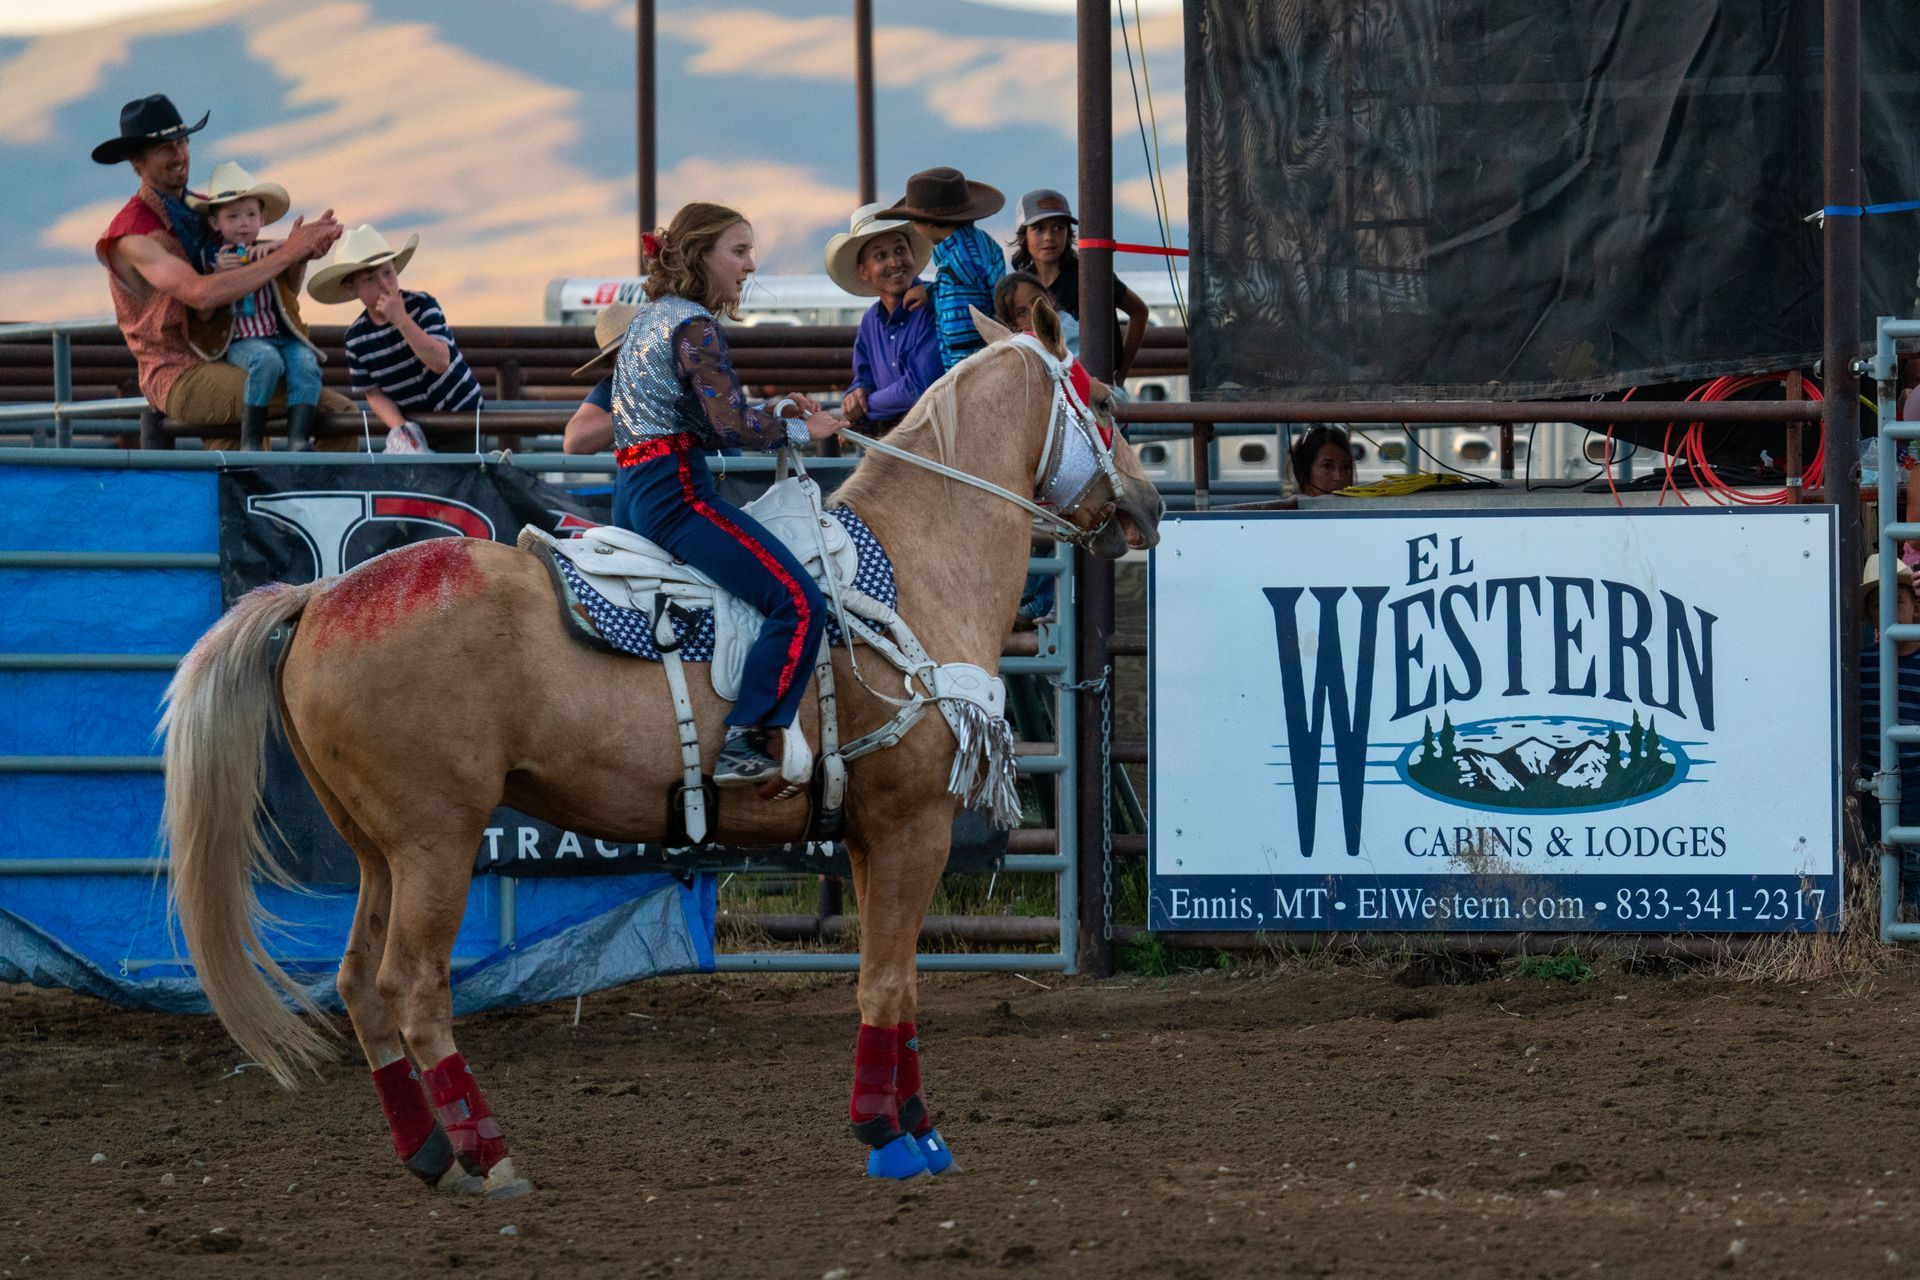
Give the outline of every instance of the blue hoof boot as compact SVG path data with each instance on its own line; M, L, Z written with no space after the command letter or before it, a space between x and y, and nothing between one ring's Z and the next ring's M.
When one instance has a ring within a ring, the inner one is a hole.
M901 1134L869 1154L867 1177L905 1180L928 1173L928 1159L912 1135Z
M927 1171L936 1176L952 1170L959 1171L953 1155L936 1128L928 1130L916 1138L924 1158Z

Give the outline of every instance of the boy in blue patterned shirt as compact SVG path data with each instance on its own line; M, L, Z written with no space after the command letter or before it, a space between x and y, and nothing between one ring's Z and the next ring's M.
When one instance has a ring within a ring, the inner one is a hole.
M908 221L933 244L933 260L940 271L932 289L943 367L950 369L986 344L974 328L969 307L992 315L994 287L1007 271L1004 254L998 242L973 224L1004 207L1004 194L987 184L969 181L958 169L943 167L919 172L909 179L904 200L874 217Z

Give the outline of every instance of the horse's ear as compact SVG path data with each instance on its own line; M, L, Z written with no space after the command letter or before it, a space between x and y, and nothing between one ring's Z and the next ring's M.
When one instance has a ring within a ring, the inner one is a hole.
M1059 316L1045 296L1035 300L1031 310L1032 333L1056 359L1065 360L1069 357Z
M976 330L987 344L991 345L1012 336L1012 331L992 317L982 312L976 307L969 305L969 310Z

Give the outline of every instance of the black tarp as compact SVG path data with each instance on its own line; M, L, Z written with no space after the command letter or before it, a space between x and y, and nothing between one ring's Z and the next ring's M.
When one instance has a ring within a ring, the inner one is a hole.
M1812 363L1821 347L1821 235L1804 217L1826 202L1821 191L1821 7L1817 0L1379 0L1189 0L1187 17L1193 372L1197 399L1557 396ZM1863 18L1863 174L1867 202L1920 199L1920 17L1910 0L1865 0ZM1913 311L1920 213L1864 218L1863 320Z

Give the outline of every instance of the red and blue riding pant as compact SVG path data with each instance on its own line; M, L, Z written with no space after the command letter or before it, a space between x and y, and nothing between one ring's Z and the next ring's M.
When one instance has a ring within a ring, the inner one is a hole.
M825 621L825 602L812 578L788 549L748 515L719 497L703 450L685 433L619 449L612 510L614 524L650 539L762 613L765 619L758 638L748 653L737 700L726 721L730 726L782 728L792 724L816 659Z

